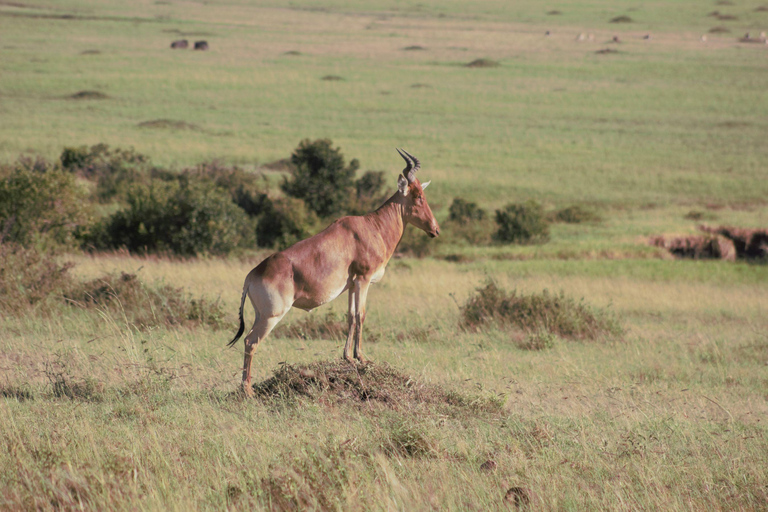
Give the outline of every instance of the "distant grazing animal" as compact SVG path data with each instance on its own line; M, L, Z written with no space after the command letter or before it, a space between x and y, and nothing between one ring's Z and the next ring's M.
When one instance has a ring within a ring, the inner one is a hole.
M240 328L229 346L233 346L244 333L243 307L247 296L255 309L255 321L245 340L242 388L245 395L252 396L251 377L252 358L258 344L265 338L293 306L309 311L334 299L349 289L348 310L348 334L343 354L346 361L353 362L351 351L358 361L365 363L361 347L362 329L366 314L366 300L369 286L382 278L387 264L401 239L407 224L412 224L434 238L439 235L439 227L427 202L424 192L430 182L422 184L414 175L420 168L419 160L405 151L397 149L407 166L398 177L398 190L377 210L362 216L348 216L337 220L321 232L265 259L246 276L239 311Z
M209 45L208 45L207 41L196 41L194 45L194 50L200 50L204 51L209 49Z
M174 49L184 49L188 48L189 44L188 40L184 39L183 40L179 40L171 42L171 48Z

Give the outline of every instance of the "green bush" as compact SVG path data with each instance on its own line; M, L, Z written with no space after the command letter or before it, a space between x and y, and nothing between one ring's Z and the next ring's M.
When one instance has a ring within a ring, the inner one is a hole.
M621 335L623 331L617 321L606 312L591 307L567 297L563 293L553 294L545 290L540 294L518 295L516 291L509 293L499 287L493 280L489 280L484 287L477 290L477 294L469 299L461 309L461 326L470 329L477 329L492 323L502 327L513 327L529 333L539 333L542 342L546 342L551 335L577 339L595 339L605 335L616 336Z
M481 221L487 217L487 212L478 206L476 203L467 201L458 197L454 199L449 208L449 220L458 223L469 223L477 221Z
M35 245L43 247L70 246L74 244L76 232L91 223L85 191L78 186L73 176L42 160L21 159L13 165L0 167L0 240L28 245Z
M367 213L376 209L387 199L384 191L385 180L383 171L367 171L363 176L356 181L355 185L357 194L357 203L354 207L350 209L350 213L361 214Z
M423 258L429 256L434 253L443 239L439 238L433 239L421 230L412 226L406 226L404 233L397 247L396 251L400 254L418 258Z
M309 209L322 217L340 214L348 210L351 198L355 196L354 176L359 166L358 159L352 159L347 166L344 157L339 148L333 148L331 139L319 139L312 142L308 139L304 139L290 157L293 170L291 178L286 178L281 185L282 190L289 196L303 200Z
M501 243L520 243L525 244L546 242L549 238L549 225L542 205L534 200L530 200L523 203L508 204L503 210L496 210L495 218L498 228L493 237Z
M150 184L134 187L127 196L128 207L109 216L98 233L89 240L97 248L126 248L132 252L170 252L177 255L188 256L205 253L210 254L225 254L238 247L253 245L253 224L244 211L236 206L227 194L219 189L208 187L201 183L153 180Z
M133 149L110 148L107 144L97 144L89 148L85 146L65 148L60 156L61 165L64 170L78 175L97 184L94 195L97 200L105 202L117 197L122 198L126 195L130 187L135 184L148 182L151 176L150 162L148 157L137 152ZM156 173L163 173L159 169Z
M308 209L304 202L298 199L290 198L283 198L275 200L267 200L263 215L259 218L256 228L257 243L261 247L266 247L283 249L311 235L317 223L317 216Z
M25 248L18 244L4 242L0 244L0 311L7 313L19 313L35 306L52 302L64 290L71 286L74 281L69 271L72 267L72 263L60 264L51 256L33 248Z
M601 220L599 215L592 210L579 205L573 205L554 212L553 218L555 222L573 223L594 222Z
M181 173L180 179L191 181L201 181L212 185L227 192L234 203L242 209L250 216L257 216L263 213L267 207L268 197L268 184L263 175L250 173L236 166L228 167L216 161L203 163L192 169L187 169Z

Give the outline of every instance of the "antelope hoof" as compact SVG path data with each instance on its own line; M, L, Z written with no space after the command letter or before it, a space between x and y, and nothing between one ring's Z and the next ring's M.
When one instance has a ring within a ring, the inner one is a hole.
M255 395L251 384L249 383L243 382L241 388L241 392L245 398L253 398Z

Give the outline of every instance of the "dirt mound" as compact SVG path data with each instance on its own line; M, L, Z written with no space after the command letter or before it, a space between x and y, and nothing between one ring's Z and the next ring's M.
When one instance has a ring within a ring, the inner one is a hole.
M158 119L139 123L137 126L143 128L164 129L187 130L202 130L199 126L184 121L165 119Z
M465 67L474 68L491 68L500 66L499 62L490 59L480 58L466 64L465 63Z
M291 51L287 51L282 55L291 56L300 56L302 55L301 52L294 50L289 50Z
M610 22L613 23L629 23L633 22L633 20L630 16L622 15L623 16L618 16L611 19Z
M441 386L425 384L393 367L385 363L371 363L361 366L354 365L342 360L331 360L296 365L284 364L274 371L273 376L254 386L255 395L261 399L279 398L283 399L302 398L328 403L350 402L355 403L374 402L396 410L406 409L410 410L423 405L445 408L458 408L480 412L500 412L503 404L495 396L490 398L466 395L446 389Z
M727 28L723 26L716 26L711 28L710 28L708 32L713 34L722 33L730 33L731 31Z
M80 91L71 95L69 99L80 100L95 100L106 99L110 96L100 92L96 91L83 90L85 91Z
M344 81L343 77L336 75L326 75L321 78L322 80L327 81Z
M678 258L701 259L721 259L731 261L735 259L734 244L722 237L712 236L688 236L670 237L658 236L650 238L649 243L654 246L661 247L665 249Z
M404 51L421 51L426 50L426 48L422 46L418 45L412 45L403 48Z

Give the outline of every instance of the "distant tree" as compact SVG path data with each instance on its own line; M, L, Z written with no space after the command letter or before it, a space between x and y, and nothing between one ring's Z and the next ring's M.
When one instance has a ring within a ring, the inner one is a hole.
M544 212L543 206L535 200L530 200L523 203L508 204L503 210L496 210L495 217L498 229L494 236L497 241L504 243L542 243L549 240L549 224Z
M304 139L291 155L290 161L293 169L292 176L284 179L281 188L287 195L303 200L309 209L322 217L341 214L349 210L351 203L356 197L356 185L354 179L359 163L357 159L352 159L347 165L340 148L333 148L331 139L319 139L312 141Z
M91 222L85 191L76 182L74 176L39 158L35 160L21 159L12 165L0 167L0 241L15 242L27 246L31 245L46 249L61 246L73 245L76 231Z

